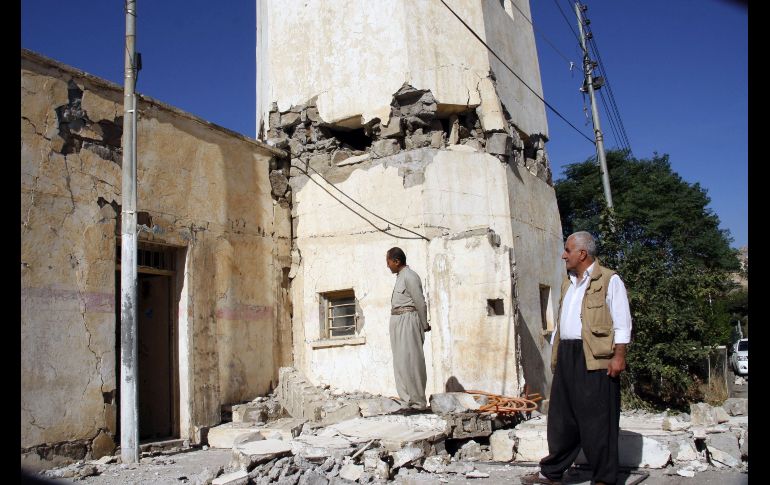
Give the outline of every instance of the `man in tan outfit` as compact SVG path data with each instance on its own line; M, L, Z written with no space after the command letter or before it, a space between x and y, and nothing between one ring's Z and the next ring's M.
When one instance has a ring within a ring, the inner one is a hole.
M427 405L425 394L426 382L426 371L423 347L425 332L430 330L427 320L427 312L420 277L406 265L406 256L401 248L393 247L386 253L386 263L391 272L397 275L391 301L391 315L389 328L396 386L399 397L414 409L425 409Z

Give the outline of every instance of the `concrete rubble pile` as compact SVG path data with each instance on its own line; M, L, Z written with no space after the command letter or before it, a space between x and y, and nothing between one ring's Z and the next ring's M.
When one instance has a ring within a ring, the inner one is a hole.
M306 175L348 172L353 168L369 165L377 159L416 149L445 149L463 151L486 152L506 163L514 164L524 168L548 184L552 184L552 175L545 148L546 139L540 134L526 135L515 126L506 112L504 124L485 126L483 106L467 106L465 110L448 112L439 105L430 90L419 90L405 83L393 96L390 117L386 121L375 118L358 128L346 127L344 122L333 124L325 122L320 116L314 98L303 105L292 106L288 111L279 111L275 102L269 114L267 131L264 136L268 144L289 151L291 160L277 161L271 167L270 178L273 196L278 200L290 201L292 192L298 188L297 184L303 184ZM405 183L409 183L408 177L415 174L404 173Z
M473 465L478 462L534 463L547 454L546 417L536 411L513 419L477 411L487 398L459 392L432 394L429 411L419 412L409 409L396 399L362 393L346 393L323 386L314 386L294 368L281 368L278 388L272 395L226 407L223 415L233 419L208 430L208 447L230 449L232 453L228 466L200 472L190 483L229 485L277 483L287 485L351 483L380 483L411 478L442 482L455 474L469 479L489 476ZM621 413L620 454L621 467L666 469L667 474L691 477L710 468L746 471L748 467L748 420L746 399L729 399L720 407L700 403L691 405L690 414L650 413L641 410ZM44 472L48 477L78 479L107 472L113 467L122 467L119 457L107 456L97 461L83 462ZM164 455L171 452L143 452L142 465L151 459L155 464L174 459ZM586 463L582 451L576 461L577 466Z

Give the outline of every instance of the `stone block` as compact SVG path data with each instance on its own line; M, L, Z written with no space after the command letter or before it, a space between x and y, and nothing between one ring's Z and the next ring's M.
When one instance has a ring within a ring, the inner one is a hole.
M291 138L288 142L288 146L290 150L291 156L294 157L298 156L305 151L305 146L299 141Z
M404 136L403 129L400 115L391 117L387 126L381 124L379 137L383 139L388 138L395 138Z
M706 442L707 449L716 448L723 452L728 454L740 462L742 455L740 448L739 436L730 431L726 433L717 433L708 435Z
M471 138L464 140L463 145L473 148L475 151L482 152L484 151L484 147L480 140L474 138Z
M740 467L741 463L740 459L735 458L729 454L716 448L709 447L708 450L709 461L718 468L728 467L731 468L735 468Z
M92 442L92 448L91 455L92 459L98 459L112 454L116 447L114 440L107 434L105 432L101 431Z
M336 163L337 166L343 166L355 164L363 162L371 159L371 154L368 153L356 156L352 156Z
M287 441L270 439L250 442L233 447L233 456L231 462L231 467L244 470L252 469L255 465L269 461L275 458L291 455L292 451L291 444Z
M483 459L482 450L480 444L475 441L471 440L464 444L458 451L461 460L473 462L474 461L479 461Z
M662 429L668 431L683 431L689 429L692 423L687 422L683 422L674 417L665 417L663 420Z
M401 409L402 407L399 403L392 399L381 397L376 398L364 399L358 401L361 416L366 417L378 415L391 414Z
M286 192L289 186L288 180L281 170L274 170L269 173L269 178L271 185L272 190L271 191L272 194L277 197L282 197Z
M290 442L292 452L307 460L314 462L318 462L329 457L340 459L345 456L349 456L355 452L355 442L340 436L324 436L302 435Z
M236 439L242 436L252 434L261 431L253 423L235 422L229 422L209 429L207 437L208 445L213 448L232 448Z
M441 454L429 456L423 461L422 466L423 469L431 473L443 473L446 467L450 462L450 456L447 454Z
M730 421L730 417L722 406L718 406L716 407L712 407L712 410L714 417L718 424L725 423Z
M740 450L742 458L748 459L748 442L749 444L748 435L749 432L746 428L743 432L741 437L739 441L740 445Z
M335 401L324 403L321 409L321 423L325 425L332 424L351 419L356 418L361 416L359 406L357 402L341 403Z
M486 144L486 151L491 154L507 156L511 154L512 144L512 137L506 133L491 133L487 139Z
M672 442L669 447L673 461L680 463L685 462L690 462L694 460L698 460L699 455L694 445L692 440L687 440L683 439Z
M425 456L423 448L409 446L395 452L391 453L393 460L392 469L397 469L407 464L411 464Z
M705 403L691 403L690 408L691 422L693 427L699 426L706 427L712 426L718 423L710 405Z
M430 396L430 407L432 412L436 414L461 413L479 409L480 405L476 401L472 395L462 392L450 392L446 393L435 393Z
M389 156L394 155L400 151L400 146L397 140L393 139L385 139L376 141L372 144L372 148L371 152L373 157L377 158Z
M442 131L434 131L429 135L431 136L430 147L439 149L444 146L444 141L445 133Z
M464 438L485 437L492 434L492 418L486 414L479 414L472 412L467 413L456 413L445 415L451 433L451 437L458 439Z
M723 403L722 407L730 416L747 415L748 413L748 399L744 398L729 398Z
M514 457L514 448L516 447L516 443L513 430L507 429L503 429L494 431L490 437L490 446L492 453L492 459L495 461L512 461Z
M245 470L239 470L234 472L223 475L212 480L212 485L247 485L248 481L249 481L248 474Z
M306 111L306 116L309 121L313 123L317 123L321 122L321 119L319 115L317 107L308 107Z
M294 112L288 112L286 113L282 113L280 119L280 124L283 129L289 128L297 125L301 123L301 114Z
M352 463L348 463L341 468L339 473L339 477L345 479L345 480L356 481L361 478L365 468L361 465L356 465Z

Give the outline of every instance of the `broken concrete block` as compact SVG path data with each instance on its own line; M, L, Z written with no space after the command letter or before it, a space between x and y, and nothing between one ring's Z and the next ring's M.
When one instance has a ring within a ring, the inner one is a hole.
M462 392L450 392L446 393L435 393L431 395L429 405L432 412L436 414L461 413L479 409L480 405L476 401L472 395Z
M390 414L400 410L402 407L399 403L392 399L381 397L376 398L358 400L361 416L366 417L378 415Z
M480 414L474 412L454 413L442 416L447 420L447 424L451 437L456 439L463 438L485 437L492 434L492 424L493 418L488 414Z
M372 150L371 152L375 158L390 156L395 154L400 151L400 146L397 140L393 139L385 139L376 141L372 145Z
M722 406L725 411L731 416L746 415L748 414L748 400L745 398L729 398L724 402Z
M483 131L487 132L504 131L507 124L497 92L494 83L489 76L480 80L478 87L481 103L476 108L476 113Z
M243 423L229 422L209 429L207 438L209 446L213 448L232 448L236 439L241 436L248 435L260 430L251 423Z
M676 462L680 463L683 462L690 462L694 460L698 460L699 455L692 441L690 440L679 440L671 443L669 447L671 452L672 459Z
M321 423L325 425L336 423L350 419L361 417L358 403L352 402L343 404L336 401L324 403L321 409Z
M296 112L290 112L284 113L281 114L280 121L281 128L286 129L297 125L301 123L301 114Z
M423 457L424 457L424 453L423 449L418 447L409 446L402 449L391 454L393 461L392 468L395 469L399 468L407 464L411 464Z
M741 461L735 458L728 453L722 451L716 448L709 447L708 450L709 461L715 466L720 467L725 467L736 468L741 465Z
M516 445L515 437L513 431L509 429L503 429L494 431L490 437L490 445L492 453L492 459L495 461L512 461L514 457L514 449Z
M100 431L98 435L93 439L91 455L93 459L98 459L112 454L116 447L115 443L109 435L103 431Z
M248 472L244 470L240 470L231 473L225 474L219 477L212 480L212 485L247 485L248 481Z
M247 404L236 404L232 409L232 419L234 423L240 423L247 422L258 423L267 421L268 415L266 407L264 404L254 403L249 403Z
M371 154L367 153L365 154L356 156L352 156L336 163L337 166L343 166L355 164L363 162L371 159Z
M305 147L301 142L291 138L288 142L289 149L292 157L298 156L305 151Z
M257 428L259 432L265 436L275 433L279 433L284 441L289 441L295 437L299 436L306 421L305 419L286 418L282 418Z
M333 457L336 459L340 459L345 456L349 456L353 454L355 450L355 443L350 440L340 436L324 436L304 435L294 439L290 443L292 452L307 460L317 462L328 457Z
M718 424L724 423L730 421L730 417L722 406L715 406L717 407L712 407L712 411L714 415L714 417Z
M272 189L271 192L275 197L282 197L286 192L289 186L288 180L281 170L274 170L270 172L269 177Z
M233 447L233 457L231 461L231 467L246 470L252 469L255 465L272 460L272 459L290 455L292 451L290 443L282 440L261 440L241 444L237 446Z
M321 120L317 107L308 107L306 111L306 116L309 121L313 123L319 123L322 121Z
M390 451L396 451L411 443L414 446L423 441L430 445L446 438L447 421L438 416L431 414L418 414L414 415L387 415L353 419L334 424L325 429L326 433L337 433L357 442L365 442L373 439L380 441L383 447Z
M329 481L326 477L317 471L313 470L308 470L310 471L305 472L299 480L297 485L328 485Z
M470 139L467 139L462 143L466 146L471 147L476 151L480 151L478 152L484 151L484 147L482 144L480 140L473 138L468 138Z
M713 448L719 449L721 451L730 455L738 461L741 461L742 454L740 449L739 436L737 436L731 432L726 433L710 434L706 441L706 445L709 451Z
M717 420L710 405L705 403L691 403L690 408L691 422L693 427L698 426L709 427L717 424Z
M467 478L489 478L490 475L487 473L479 471L475 469L471 471L466 473L465 476Z
M473 440L470 440L461 447L458 451L459 455L460 455L459 459L461 460L473 462L482 460L482 450L480 444Z
M387 125L380 125L380 138L395 138L403 136L403 127L401 126L401 122L402 118L399 116L392 116L389 121Z
M364 471L369 472L375 470L378 462L386 455L386 451L380 448L369 450L364 451L363 456L363 461Z
M512 146L512 137L505 133L493 133L487 138L486 145L486 151L491 154L498 155L503 155L507 156L511 154Z
M430 146L433 148L442 148L444 144L444 140L445 134L443 131L434 131L430 133L431 140L430 138Z
M662 425L662 429L668 431L681 431L689 429L692 423L686 422L682 422L674 417L664 417Z
M339 473L339 477L348 480L352 481L356 481L360 478L364 471L364 467L361 465L356 465L352 463L348 463L341 468Z
M431 473L443 473L445 468L450 462L450 456L447 454L441 454L429 456L423 461L422 466L423 469Z

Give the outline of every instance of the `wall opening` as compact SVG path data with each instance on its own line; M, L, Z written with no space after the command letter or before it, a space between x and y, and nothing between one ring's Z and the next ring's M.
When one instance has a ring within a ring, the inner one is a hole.
M355 337L359 329L359 314L358 304L353 289L351 289L323 293L319 295L320 305L321 327L321 337L325 339L334 339Z
M504 304L502 299L487 299L487 312L488 316L497 316L504 315Z
M542 329L544 334L551 332L554 328L553 315L553 308L550 287L546 285L539 285L540 306L541 314L541 321Z
M339 129L327 127L330 136L335 138L343 145L347 145L355 150L365 150L372 146L372 138L366 135L364 128L352 129Z
M137 280L138 382L137 386L139 439L145 442L179 437L180 430L179 411L179 378L177 301L180 288L176 277L177 247L139 242L137 250ZM120 432L120 336L121 328L120 293L121 289L120 270L121 247L118 241L116 248L115 298L116 302L116 332L117 420L116 424L118 437Z

